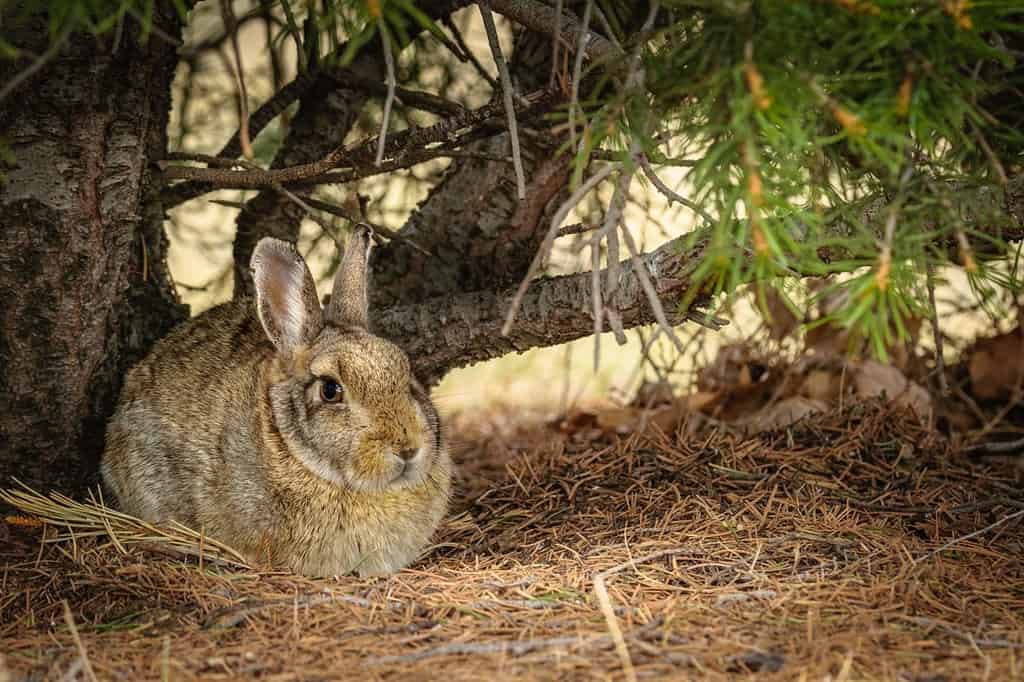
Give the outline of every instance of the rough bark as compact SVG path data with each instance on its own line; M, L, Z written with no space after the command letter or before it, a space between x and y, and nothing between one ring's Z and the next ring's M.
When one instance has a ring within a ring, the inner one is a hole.
M498 290L483 290L431 298L417 303L392 306L378 313L373 319L374 331L394 341L409 354L415 374L430 384L436 383L451 369L515 352L567 342L590 334L592 330L591 303L592 291L590 271L578 274L537 280L531 285L523 299L515 324L507 337L501 335L501 329L515 292L515 287ZM643 266L648 270L667 311L673 311L690 286L686 268L704 247L700 246L686 258L679 256L679 242L673 241L642 257ZM620 312L624 327L629 328L653 322L654 318L631 262L621 263L619 286L607 305ZM689 311L668 313L671 324L680 324L686 319ZM707 303L706 297L699 296L692 303L691 310ZM606 269L602 274L602 282L608 277Z
M380 40L373 40L362 48L350 66L335 73L328 69L316 75L311 86L300 99L300 106L287 135L272 164L272 168L281 168L314 162L324 157L342 143L368 100L368 90L357 86L350 89L340 85L348 72L359 78L382 82L385 75ZM234 248L235 296L251 295L253 283L248 269L252 250L262 236L271 236L295 242L305 211L275 190L263 190L246 205L237 218ZM435 19L447 15L468 4L468 0L431 0L420 6L426 15Z
M279 152L272 163L273 169L315 162L342 143L368 99L365 91L340 88L335 80L322 74L300 100L299 109ZM237 217L233 252L236 295L253 295L253 285L249 264L253 248L262 236L271 236L293 242L297 240L300 225L305 211L276 190L263 190L247 203ZM352 65L352 70L365 78L383 79L383 68L377 55L364 50Z
M29 484L72 491L94 481L105 427L126 370L145 353L149 346L185 315L172 290L165 265L161 206L155 202L157 184L150 161L165 155L171 81L177 59L174 48L157 38L139 46L127 31L115 53L110 41L73 35L59 55L0 104L0 131L9 141L17 162L5 170L6 182L0 186L0 368L0 482L8 486L13 475ZM47 48L46 22L38 19L17 28L5 21L5 31L17 31L14 42L40 53ZM174 11L159 5L154 19L162 32L176 36L181 32ZM26 65L5 60L0 66L0 81L6 81Z
M534 348L563 343L590 335L593 329L591 272L534 280L528 289L509 336L502 336L500 332L515 292L513 287L434 296L414 303L400 304L378 311L373 320L375 331L399 344L410 356L415 371L424 381L434 384L453 368ZM963 192L961 209L975 237L971 239L976 255L999 258L1006 254L993 249L993 237L1007 242L1024 240L1024 173L1012 176L1002 193L987 187ZM696 239L690 251L685 248L691 237L680 237L641 257L672 325L680 324L709 302L704 292L690 292L692 267L701 260L707 247L707 239ZM654 316L631 261L621 262L618 284L612 299L604 304L619 311L625 329L654 322ZM884 221L883 204L872 204L863 209L860 222L881 231ZM954 261L960 257L956 238L950 238L940 245ZM823 264L849 255L823 249L818 252ZM849 226L839 220L829 228L838 235L849 230ZM677 309L689 291L691 295L688 309ZM791 271L791 276L802 277L821 273L817 270L809 273ZM607 270L601 271L601 281L607 281Z
M429 256L407 242L392 242L376 251L374 257L374 306L381 307L419 301L456 292L496 291L521 281L540 242L553 208L564 198L572 160L570 156L554 156L555 140L546 144L525 135L520 136L528 198L521 201L517 198L514 169L509 163L468 158L456 159L399 232L430 252ZM551 36L522 30L515 37L515 49L509 67L522 93L540 89L546 84L550 68ZM511 150L507 132L467 146L467 150L492 156L508 156Z

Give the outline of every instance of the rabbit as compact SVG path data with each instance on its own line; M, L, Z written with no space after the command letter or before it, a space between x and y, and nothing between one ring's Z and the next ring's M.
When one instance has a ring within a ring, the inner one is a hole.
M412 376L408 357L394 344L368 331L368 262L372 243L370 230L360 224L348 240L326 309L321 307L310 270L293 245L267 236L257 244L250 262L257 296L225 303L186 322L156 344L148 356L129 372L108 430L101 466L102 480L123 511L156 524L174 520L234 547L254 563L282 567L310 576L385 575L402 569L418 557L448 509L452 466L437 414L424 388Z

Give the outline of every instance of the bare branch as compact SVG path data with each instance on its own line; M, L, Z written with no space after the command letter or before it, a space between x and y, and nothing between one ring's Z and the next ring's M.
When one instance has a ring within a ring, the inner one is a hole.
M570 135L573 147L578 150L576 139L576 112L578 105L579 84L581 79L583 59L586 52L586 46L590 39L591 35L588 30L593 0L587 0L582 21L582 28L578 36L579 43L576 50L571 83L571 94L568 118Z
M497 34L493 17L487 0L476 0L481 15L494 61L497 66L501 82L505 109L508 119L508 126L517 185L517 191L519 199L526 199L525 179L522 162L513 95L513 88L507 65L503 56Z
M558 62L560 42L560 33L563 5L563 0L556 0L555 11L555 18L552 30L552 47L551 68L548 85L549 89L554 89L556 82L556 77L558 70Z
M508 335L514 321L519 306L532 278L536 275L544 258L550 250L561 223L572 209L577 205L582 198L615 170L615 166L610 165L595 173L576 190L560 207L553 218L548 232L536 253L526 274L520 284L513 298L507 314L505 323L502 328L502 336Z
M393 164L386 163L371 172L367 169L359 170L361 166L372 165L372 150L377 149L376 138L362 141L349 148L339 146L318 161L283 168L268 170L259 169L238 171L178 166L169 166L163 171L166 179L201 180L219 188L256 188L271 187L275 184L290 184L311 181L344 182L410 165L409 158L417 162L437 156L437 151L426 147L431 144L450 140L457 131L480 126L499 112L504 105L493 103L445 120L431 126L410 128L390 137L386 143L385 156L393 155ZM542 91L528 96L523 115L529 116L545 108L549 93ZM343 178L320 178L338 166L346 166L354 171ZM469 133L464 133L464 137L472 139Z
M387 91L384 105L375 161L375 165L379 167L383 161L385 151L388 128L393 104L395 97L396 79L395 74L394 57L392 53L389 32L382 17L378 17L378 27L385 59Z
M713 218L697 204L680 195L667 186L658 176L654 171L646 155L639 155L638 160L645 175L654 185L669 201L678 203L689 208L703 218L707 225L711 225L715 222Z
M490 86L492 90L496 92L499 88L497 81L489 74L466 43L461 33L454 24L450 16L444 18L444 23L452 33L461 52L455 54L463 61L469 61L477 72ZM451 44L448 49L452 49Z
M629 230L625 228L622 232L623 239L631 255L631 260L634 266L634 270L646 295L654 316L660 326L680 352L685 348L673 330L664 311L661 301L645 265L642 261Z
M246 159L252 160L254 156L250 138L248 98L241 53L238 37L238 23L232 8L232 0L221 0L220 4L222 21L229 36L234 57L239 99L239 140L242 153Z
M576 47L580 42L580 34L586 31L574 18L563 12L559 20L556 16L555 9L536 0L489 0L491 7L497 12L535 32L545 34L551 32L551 27L558 22L561 40L566 45ZM591 33L589 38L582 47L586 59L591 61L610 62L626 55L616 45L602 36Z
M602 299L600 263L600 242L596 240L591 243L591 295L592 295L594 350L593 364L595 373L599 367L600 355L600 337L603 327L603 316L605 308Z
M929 301L929 319L933 332L935 346L937 378L941 395L948 395L950 391L945 374L945 369L943 339L939 323L935 295L935 279L934 266L929 260L926 264L926 284Z

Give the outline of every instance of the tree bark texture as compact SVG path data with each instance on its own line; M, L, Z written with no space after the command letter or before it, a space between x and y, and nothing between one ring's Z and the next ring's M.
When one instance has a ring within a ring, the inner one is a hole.
M155 202L158 181L150 161L165 156L171 81L177 59L174 47L155 38L140 46L127 31L115 53L109 39L71 35L60 54L0 104L0 131L8 140L16 159L0 189L0 380L0 485L10 485L12 475L29 484L73 492L94 481L107 417L111 414L125 371L183 316L166 269L162 206ZM15 42L42 54L48 46L45 19L23 26ZM154 21L165 34L177 36L181 29L173 10L158 3ZM3 60L0 81L7 81L27 64Z
M374 331L400 345L410 357L414 373L430 385L436 383L451 369L516 352L568 342L589 335L592 330L592 295L591 272L540 279L532 283L523 299L514 326L507 337L501 335L501 330L515 293L515 286L499 290L483 290L439 296L411 304L394 305L373 316ZM638 260L650 275L671 324L682 324L690 311L673 312L691 285L686 269L706 246L702 243L687 257L681 257L679 241L671 241ZM625 328L654 323L654 316L631 261L621 263L618 288L606 305L619 311ZM706 304L708 297L701 295L694 299L690 309ZM602 281L607 281L607 269L601 272Z
M369 98L369 93L364 89L339 87L339 79L325 66L325 71L314 75L313 83L300 99L299 109L271 166L276 169L314 162L322 158L343 143ZM293 242L297 240L304 210L279 192L269 189L260 192L248 202L236 220L236 236L233 247L235 296L251 296L254 292L249 266L252 251L261 237L271 236ZM377 81L384 81L384 62L381 43L376 38L363 47L347 70L361 78ZM429 17L440 18L466 4L466 0L433 0L421 7Z
M368 98L364 91L340 88L331 77L323 75L316 78L310 90L301 98L299 108L281 148L272 163L272 169L314 162L325 156L342 142L357 119ZM235 276L235 291L243 295L250 295L254 293L249 264L252 252L261 237L270 236L293 242L297 240L300 225L306 211L277 191L269 189L260 192L248 202L238 215L233 249ZM381 80L384 74L379 59L365 50L352 65L353 70L365 77Z
M587 336L593 331L591 272L534 280L528 288L509 336L501 336L501 329L515 293L515 287L439 295L411 303L397 304L374 313L374 331L400 345L409 355L415 372L425 381L433 385L451 369L516 352L563 343ZM705 291L690 292L692 267L704 257L708 239L676 238L637 259L647 271L671 325L680 324L710 301ZM1024 173L1012 176L1001 192L989 186L963 192L961 212L972 232L1008 242L1024 240ZM615 295L604 304L620 313L625 329L654 322L653 312L631 260L622 261ZM885 219L883 202L864 207L859 221L881 233ZM976 256L1001 257L1006 254L992 249L991 239L971 237ZM948 251L950 259L960 258L955 238L935 245ZM821 249L819 256L825 263L848 255ZM839 236L851 228L839 220L829 228ZM686 310L678 308L689 292L691 302ZM790 271L790 276L801 277L815 274ZM603 270L600 279L607 282L607 270Z
M572 157L554 155L557 140L544 144L521 133L522 160L527 184L527 198L518 200L512 164L471 158L457 158L400 230L400 234L429 251L429 256L406 242L394 241L374 252L373 306L380 307L419 302L433 297L484 290L493 292L518 283L525 274L555 209L566 196ZM550 35L518 30L509 69L521 93L541 89L549 79L551 51ZM466 146L468 151L506 158L511 152L507 132Z

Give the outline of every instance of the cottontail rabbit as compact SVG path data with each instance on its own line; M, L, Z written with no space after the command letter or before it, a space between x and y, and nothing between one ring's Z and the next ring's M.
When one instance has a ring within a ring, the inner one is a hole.
M292 245L267 237L259 242L251 260L257 298L231 301L194 318L157 343L148 357L130 371L109 428L102 466L103 479L126 512L153 522L175 520L229 544L253 559L309 575L384 574L399 570L418 557L446 511L450 488L451 464L434 407L411 373L408 358L399 348L367 331L367 263L371 246L369 229L359 226L348 241L328 306L322 310L309 269Z

